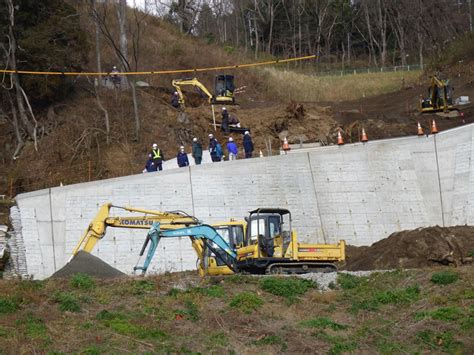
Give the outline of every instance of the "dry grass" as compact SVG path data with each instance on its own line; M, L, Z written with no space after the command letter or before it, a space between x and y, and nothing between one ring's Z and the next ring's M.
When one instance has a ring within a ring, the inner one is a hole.
M398 91L404 86L410 86L417 82L421 72L417 71L405 72L373 73L339 76L324 76L320 77L307 75L290 71L285 71L272 68L265 68L259 70L266 83L266 89L268 93L281 99L295 100L300 101L344 101L353 100Z

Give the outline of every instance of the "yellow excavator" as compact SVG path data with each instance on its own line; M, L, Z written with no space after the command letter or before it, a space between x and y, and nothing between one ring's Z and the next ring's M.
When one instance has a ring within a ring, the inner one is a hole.
M178 94L178 102L182 105L186 104L182 90L182 86L193 86L197 88L207 97L210 104L217 104L234 105L235 103L234 93L235 89L234 80L234 75L217 75L215 79L215 93L213 94L207 89L205 85L200 82L197 78L193 78L173 79L172 84Z
M200 240L206 247L210 249L216 260L220 262L234 272L244 272L252 274L302 274L312 272L337 271L336 263L345 260L345 243L342 239L336 244L308 244L298 243L296 232L291 229L291 214L289 210L277 208L260 208L251 212L247 220L247 233L243 236L241 245L230 245L226 239L222 237L219 230L211 226L203 224L170 230L163 230L158 222L153 224L147 235L141 254L148 248L147 256L142 270L146 270L152 259L160 240L165 239L187 236L193 240ZM241 241L237 237L236 242Z
M106 232L107 227L139 229L149 229L154 223L159 222L162 230L173 230L186 227L199 225L203 224L198 219L181 211L162 212L137 208L116 206L110 203L101 206L96 216L86 229L73 251L72 258L81 250L91 253L98 241L104 237ZM203 244L202 240L193 240L192 245L198 256L198 270L201 276L208 275L224 275L234 273L226 265L216 259L216 256ZM242 221L229 220L231 221L212 224L216 228L230 245L238 245L243 239L246 223ZM130 212L141 213L141 216L110 216L112 208L124 210Z
M430 86L428 90L428 97L424 98L421 95L420 100L420 113L430 113L443 111L444 112L455 110L457 110L453 105L453 87L450 85L449 80L445 80L439 79L437 75L433 75L430 82Z

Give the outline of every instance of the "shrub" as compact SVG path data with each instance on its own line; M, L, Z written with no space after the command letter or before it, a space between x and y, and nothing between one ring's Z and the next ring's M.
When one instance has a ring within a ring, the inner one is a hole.
M210 297L220 298L224 296L225 294L225 292L222 286L218 285L214 285L207 288L199 288L196 290L200 293Z
M250 314L251 312L256 310L263 305L264 301L260 297L255 294L251 292L243 292L238 294L233 297L230 303L230 307L235 308L245 313Z
M312 319L304 321L303 320L300 324L304 327L311 328L319 328L323 329L330 328L334 331L347 329L349 327L346 325L340 324L335 322L328 318L324 317L323 317Z
M436 272L432 275L431 280L434 283L440 285L445 285L453 283L457 281L459 277L457 273L453 271L447 270L448 271L444 271Z
M71 286L82 290L91 290L95 288L95 280L88 275L86 274L81 273L77 273L71 278L70 283Z
M185 304L185 309L175 311L175 315L179 315L184 316L188 319L194 321L196 321L200 319L199 311L198 307L194 302L190 301L186 301Z
M294 300L298 296L302 295L310 289L315 287L315 283L310 280L293 278L281 277L266 277L261 280L260 285L263 290L270 293L275 295L284 297L290 300Z
M59 302L59 309L64 312L64 311L75 312L79 312L81 309L79 302L75 296L75 295L71 293L59 292L55 295L54 299L58 304Z

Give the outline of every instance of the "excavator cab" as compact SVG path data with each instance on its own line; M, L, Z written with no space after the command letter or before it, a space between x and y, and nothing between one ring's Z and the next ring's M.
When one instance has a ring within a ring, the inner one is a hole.
M215 78L215 94L213 98L214 103L230 103L235 104L234 93L235 89L234 80L234 75L217 75Z
M245 246L258 246L255 249L258 257L280 257L284 256L291 239L291 214L289 210L277 208L261 208L250 212L247 223L247 229Z

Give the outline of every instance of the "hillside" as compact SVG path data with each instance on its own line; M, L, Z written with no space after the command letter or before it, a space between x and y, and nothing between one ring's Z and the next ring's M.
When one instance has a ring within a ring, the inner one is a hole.
M141 127L138 142L134 135L134 113L131 91L104 87L99 92L100 104L95 93L92 78L79 77L74 82L69 96L50 105L36 110L35 114L41 128L36 152L32 141L28 141L17 160L11 160L15 147L14 131L5 119L1 121L0 141L5 148L0 157L2 193L14 194L48 187L138 173L143 169L146 154L152 143L158 142L167 159L175 158L179 145L184 145L189 153L192 137L198 137L207 147L207 134L212 131L212 116L210 108L192 89L185 92L188 102L185 119L168 103L173 89L170 84L175 75L149 75L135 77L150 86L136 88ZM313 77L292 71L292 66L272 68L242 69L232 71L238 87L245 86L245 91L236 97L239 106L229 107L231 114L237 116L244 127L250 128L258 154L260 150L267 156L271 143L272 154L277 154L283 138L287 136L291 143L334 143L339 127L343 130L347 142L359 141L358 135L362 126L366 129L370 140L415 134L417 120L427 129L431 118L436 117L439 128L444 129L472 122L473 116L473 104L463 107L465 115L460 117L417 116L418 96L426 91L428 73L420 77L420 72L408 72L377 74L364 74L341 77ZM137 69L144 70L208 67L256 61L238 50L230 51L223 47L198 38L183 35L172 25L149 15L141 24L143 30ZM461 63L447 63L442 71L453 78L457 94L474 97L472 78L474 63L471 56ZM81 19L81 25L87 35L89 64L93 69L95 61L93 23L85 14ZM102 67L108 71L117 62L111 47L106 41L102 47ZM200 73L198 78L211 88L215 72ZM110 121L109 141L107 144L105 117L100 105L107 111ZM111 15L108 19L112 30L116 31L116 20ZM228 138L218 131L216 135L222 144ZM88 10L79 6L78 11L84 15ZM237 144L241 145L241 137L234 135ZM134 52L129 38L129 53Z
M95 280L85 275L77 274L69 280L23 281L0 281L0 329L2 350L8 353L138 353L235 353L239 354L262 353L320 353L339 354L351 352L362 353L471 353L473 348L473 321L474 317L472 283L474 276L472 267L462 267L455 270L428 269L367 274L339 274L337 281L329 284L330 289L322 292L317 284L310 280L290 278L241 276L201 279L193 274L172 274L153 277L110 280Z

